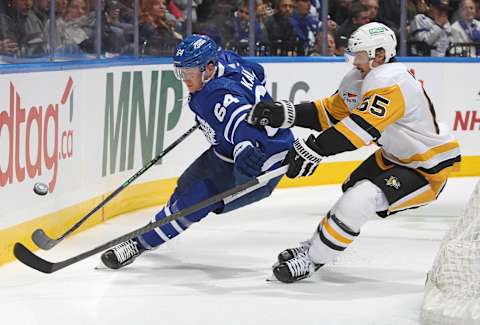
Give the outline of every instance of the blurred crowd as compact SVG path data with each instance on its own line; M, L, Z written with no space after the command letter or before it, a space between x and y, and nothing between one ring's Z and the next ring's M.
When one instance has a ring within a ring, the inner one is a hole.
M336 56L344 55L349 35L360 26L373 21L381 22L392 28L400 40L400 30L407 36L407 55L426 56L467 56L472 57L480 55L480 0L407 0L406 25L404 31L400 23L401 9L400 0L329 0L328 21L325 28L322 23L322 0L255 0L255 22L254 26L255 44L255 55L290 55L313 56L323 55ZM132 55L137 51L140 55L170 56L177 42L186 36L188 0L140 0L138 18L138 44L135 44L136 15L133 0L0 0L0 55L25 58L44 57L53 54L57 56L78 56L98 53L100 42L102 55ZM192 0L192 31L209 35L224 48L231 49L245 55L249 53L249 0ZM54 20L51 24L50 1L55 1ZM327 34L327 50L323 49L324 32ZM100 4L99 12L96 4Z

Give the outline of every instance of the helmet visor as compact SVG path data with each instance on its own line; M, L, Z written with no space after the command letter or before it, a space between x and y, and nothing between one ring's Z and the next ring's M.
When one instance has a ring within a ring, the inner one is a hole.
M361 65L368 64L370 60L366 51L362 51L354 52L346 51L344 54L345 62L346 62L352 65Z
M174 69L174 73L177 79L180 80L184 81L189 80L193 80L197 78L201 77L201 72L199 67L176 67L175 65Z

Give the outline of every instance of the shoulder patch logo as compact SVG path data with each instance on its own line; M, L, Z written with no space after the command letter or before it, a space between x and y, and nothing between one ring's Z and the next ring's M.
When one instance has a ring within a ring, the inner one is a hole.
M342 97L345 103L349 104L357 102L358 98L358 96L357 94L346 91L343 91L342 93Z
M387 186L395 188L397 190L399 190L401 186L401 184L400 180L396 177L392 175L385 179L384 179L386 183Z

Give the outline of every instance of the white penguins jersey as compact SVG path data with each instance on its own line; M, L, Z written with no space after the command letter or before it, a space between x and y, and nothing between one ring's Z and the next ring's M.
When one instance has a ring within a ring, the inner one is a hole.
M315 102L322 131L332 126L357 148L376 142L380 147L382 154L385 158L397 164L420 170L430 175L435 174L447 167L453 166L457 167L460 157L459 145L453 136L448 127L436 121L435 113L432 105L420 82L415 79L402 63L388 63L371 70L363 80L359 70L354 69L345 75L337 92L333 95Z

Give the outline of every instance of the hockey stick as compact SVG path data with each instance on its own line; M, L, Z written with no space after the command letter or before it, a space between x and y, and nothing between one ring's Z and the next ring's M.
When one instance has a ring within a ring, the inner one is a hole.
M224 199L240 195L244 191L261 183L265 183L271 179L283 175L289 166L283 166L279 168L252 179L246 183L236 186L231 189L215 195L188 208L181 210L176 213L155 222L146 225L133 231L121 236L95 248L65 260L58 262L49 262L34 254L21 243L15 243L13 252L16 258L25 265L44 273L52 273L85 259L118 244L136 237L167 223L195 212Z
M138 171L115 190L70 228L62 235L55 239L50 238L44 231L43 229L37 229L32 234L32 241L40 248L44 250L48 250L55 246L82 225L85 221L133 182L141 175L156 163L169 152L184 140L200 126L196 124L189 129L181 136L146 164Z

